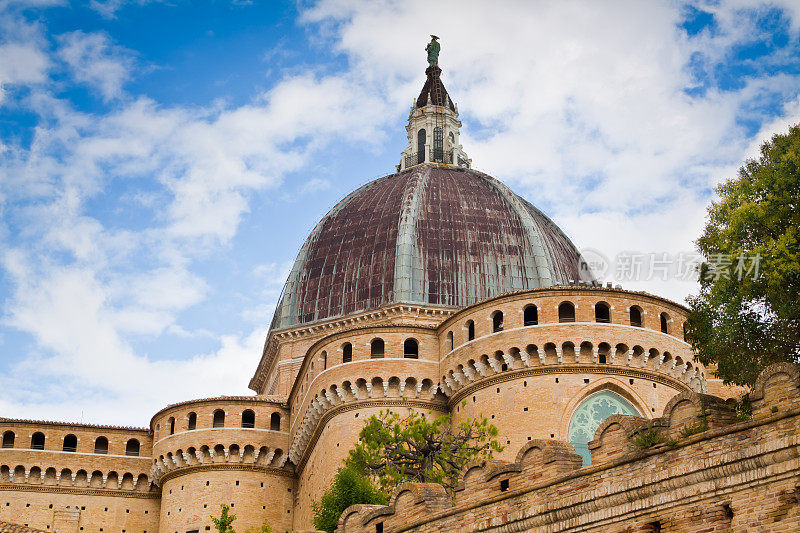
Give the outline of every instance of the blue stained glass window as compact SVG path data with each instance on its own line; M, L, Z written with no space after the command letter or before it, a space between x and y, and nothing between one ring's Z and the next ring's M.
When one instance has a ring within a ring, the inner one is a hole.
M581 402L573 414L569 425L568 436L570 443L583 458L583 466L591 464L591 458L587 444L594 438L594 433L602 422L611 415L618 414L641 416L629 402L619 395L610 391L601 391L590 396Z

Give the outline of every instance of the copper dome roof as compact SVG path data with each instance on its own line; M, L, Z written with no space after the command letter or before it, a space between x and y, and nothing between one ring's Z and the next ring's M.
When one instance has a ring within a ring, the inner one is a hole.
M289 276L271 326L275 330L377 308L389 303L413 303L462 307L505 292L564 284L572 280L587 280L585 266L581 275L580 254L568 237L544 214L494 178L470 169L423 164L366 184L343 199L319 222L302 247Z

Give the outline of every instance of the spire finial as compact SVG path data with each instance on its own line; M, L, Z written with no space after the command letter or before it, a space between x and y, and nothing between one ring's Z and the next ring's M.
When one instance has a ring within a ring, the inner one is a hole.
M441 46L438 41L439 37L435 35L431 35L431 41L427 45L425 49L427 53L427 59L430 67L438 67L438 58Z

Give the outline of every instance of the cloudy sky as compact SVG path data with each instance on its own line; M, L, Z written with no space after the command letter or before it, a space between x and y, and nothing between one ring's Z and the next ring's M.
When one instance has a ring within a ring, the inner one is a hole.
M603 279L681 300L696 288L675 266L679 257L690 257L716 183L733 175L764 139L800 120L800 3L795 1L601 2L324 0L319 2L100 0L0 0L0 416L141 425L164 404L194 397L246 393L285 274L309 230L336 201L358 185L392 171L404 146L408 107L424 81L425 45L431 32L441 36L443 79L461 112L463 144L475 167L498 177L550 215L580 247L609 259ZM644 266L637 279L623 265L632 260ZM668 260L670 274L648 268Z

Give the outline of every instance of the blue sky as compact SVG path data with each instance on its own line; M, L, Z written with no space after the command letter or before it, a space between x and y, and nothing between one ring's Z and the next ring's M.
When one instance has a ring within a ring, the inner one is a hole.
M409 105L424 81L424 47L430 33L441 35L443 78L461 113L463 145L476 167L498 177L553 217L578 245L612 259L621 253L692 253L714 185L731 175L762 141L800 120L800 6L795 2L439 2L443 16L430 18L430 2L327 0L313 2L93 0L89 2L0 0L0 416L146 425L152 412L170 402L211 395L246 393L286 273L308 231L336 201L357 186L392 171L406 142L404 127ZM695 286L687 280L640 279L623 285L682 300Z

